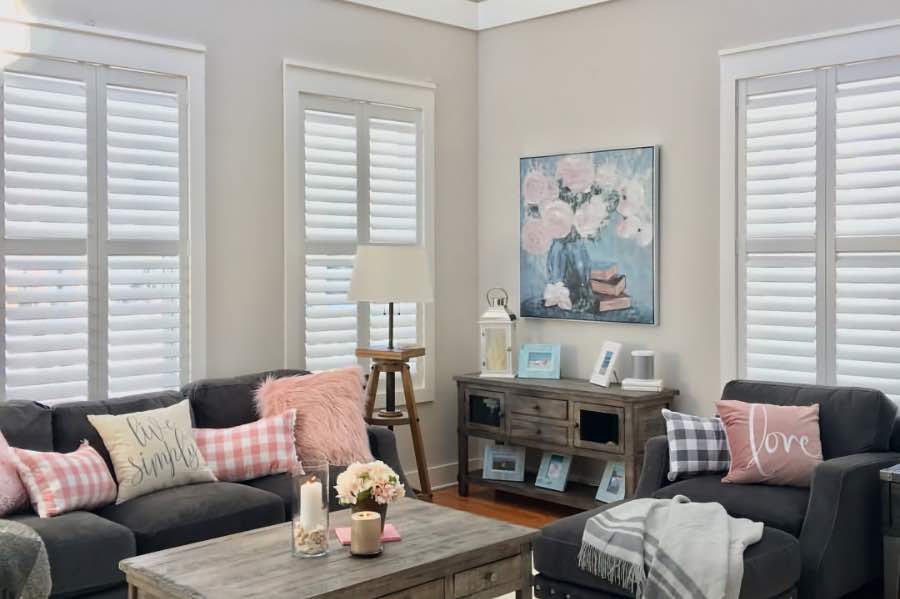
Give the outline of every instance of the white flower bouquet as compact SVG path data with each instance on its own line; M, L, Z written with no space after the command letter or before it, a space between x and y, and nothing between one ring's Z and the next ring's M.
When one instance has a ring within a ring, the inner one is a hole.
M364 504L384 506L405 495L405 488L397 474L388 466L379 460L364 464L358 463L350 464L345 471L337 477L335 488L339 502L343 505L357 506Z

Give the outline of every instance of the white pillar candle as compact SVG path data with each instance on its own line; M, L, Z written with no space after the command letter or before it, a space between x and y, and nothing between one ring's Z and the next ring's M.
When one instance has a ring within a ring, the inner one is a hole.
M300 499L301 515L300 522L301 526L304 531L312 531L324 524L324 511L322 491L322 484L314 476L301 486L301 495Z
M378 553L381 549L381 514L371 511L361 511L351 515L351 554L371 555Z

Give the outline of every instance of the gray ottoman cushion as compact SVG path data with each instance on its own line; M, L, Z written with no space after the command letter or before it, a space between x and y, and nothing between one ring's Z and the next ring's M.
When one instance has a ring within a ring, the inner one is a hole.
M73 594L99 589L125 582L124 576L118 568L118 561L135 555L135 542L132 533L126 528L88 512L77 511L50 518L43 519L33 515L14 515L11 519L33 528L45 543L51 569L54 595Z
M35 531L26 525L8 520L0 520L0 596L18 597L22 599L43 599L49 595L51 588L50 569L46 550L41 539Z
M586 520L607 507L570 516L544 527L534 542L534 568L547 578L592 589L614 596L631 596L624 590L580 569L577 564L577 557ZM747 549L744 554L745 568L741 595L742 599L766 599L776 596L793 587L800 578L801 562L799 542L792 536L774 528L766 527L761 540Z

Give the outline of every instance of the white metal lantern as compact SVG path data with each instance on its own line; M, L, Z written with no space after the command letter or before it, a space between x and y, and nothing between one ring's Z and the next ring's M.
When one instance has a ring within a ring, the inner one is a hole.
M481 377L490 377L511 378L515 377L515 362L513 353L515 345L515 315L508 313L508 294L505 290L498 288L492 288L486 293L489 306L488 310L482 315L479 321L481 337L480 345L481 371Z

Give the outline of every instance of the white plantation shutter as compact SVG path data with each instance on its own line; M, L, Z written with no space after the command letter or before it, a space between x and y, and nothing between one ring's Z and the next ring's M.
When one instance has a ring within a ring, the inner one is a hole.
M873 387L900 401L900 59L889 59L744 81L739 85L741 127L739 139L743 202L740 259L742 263L743 350L740 354L742 376L766 380Z
M414 244L419 243L421 188L420 165L421 111L301 94L303 177L304 284L305 302L303 307L305 368L320 370L356 364L355 350L360 345L385 344L388 338L387 305L347 302L347 296L357 244L373 243ZM420 312L415 304L395 304L395 342L414 344L419 340Z
M180 386L189 376L188 256L185 181L184 80L93 65L20 58L3 71L3 218L0 238L4 300L2 305L4 397L48 403L128 394Z

